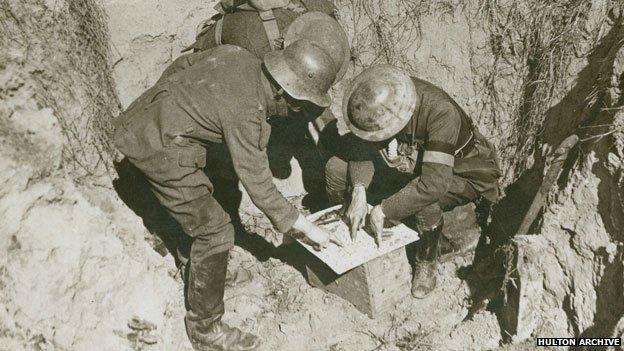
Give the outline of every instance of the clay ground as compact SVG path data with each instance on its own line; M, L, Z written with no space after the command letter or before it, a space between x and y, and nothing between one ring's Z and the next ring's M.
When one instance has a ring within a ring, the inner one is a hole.
M266 350L292 350L296 349L319 350L441 350L445 349L496 348L500 337L496 317L488 312L478 314L473 321L462 322L467 313L469 290L456 275L456 268L471 263L471 255L459 256L441 265L439 271L441 278L438 289L428 298L419 301L410 297L383 316L373 321L357 310L349 303L333 295L325 293L308 285L300 267L290 264L300 256L308 253L296 247L276 251L265 261L260 260L250 251L237 247L232 253L231 267L247 267L255 273L253 281L230 288L227 293L228 319L255 332L267 341Z
M264 341L263 349L272 350L453 350L498 348L501 332L495 314L485 311L478 314L471 320L463 321L468 312L469 300L469 290L467 284L457 277L457 269L470 265L473 255L469 247L474 247L480 232L474 220L473 205L467 205L446 214L447 226L445 232L459 246L463 246L467 253L446 256L445 261L439 268L440 281L435 293L423 300L412 299L408 292L404 301L373 321L348 302L336 296L313 287L307 283L304 263L311 255L296 243L276 248L253 232L259 232L266 237L271 228L267 223L249 215L257 215L257 211L244 200L241 210L242 221L248 231L239 231L236 246L231 252L229 271L230 276L238 275L239 281L228 286L226 293L226 321L261 336ZM300 206L301 197L291 197L291 201ZM182 290L182 279L178 273L176 280Z

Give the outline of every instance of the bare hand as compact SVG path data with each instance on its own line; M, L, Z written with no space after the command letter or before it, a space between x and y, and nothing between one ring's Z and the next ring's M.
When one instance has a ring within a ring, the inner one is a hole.
M320 251L326 249L330 242L330 237L328 233L324 230L311 222L311 226L307 230L303 232L306 238L314 248L315 250Z
M384 214L381 206L377 204L371 211L369 217L370 226L373 231L375 236L375 240L378 247L381 247L382 241L382 236L384 228L385 214Z
M293 226L293 228L303 233L306 239L314 249L320 251L326 249L330 243L334 243L338 246L344 246L344 243L339 239L335 237L329 235L324 229L317 225L311 222L301 215L300 215L297 220Z
M356 241L357 237L357 233L365 224L366 216L368 212L368 208L366 196L366 191L364 187L358 184L354 189L352 193L352 198L348 208L346 212L346 216L350 226L350 232L352 241Z

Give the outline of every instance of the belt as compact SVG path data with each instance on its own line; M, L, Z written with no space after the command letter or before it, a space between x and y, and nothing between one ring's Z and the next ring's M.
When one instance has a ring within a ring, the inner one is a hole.
M471 130L469 139L458 149L454 152L455 157L458 158L463 158L467 155L472 151L474 150L475 146L475 139L474 134Z

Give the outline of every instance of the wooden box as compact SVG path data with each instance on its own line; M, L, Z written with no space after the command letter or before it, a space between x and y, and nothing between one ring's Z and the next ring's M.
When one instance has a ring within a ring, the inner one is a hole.
M334 272L319 259L310 260L305 264L309 283L313 286L334 294L350 302L359 310L371 318L375 318L392 309L400 301L410 296L411 268L407 259L405 248L402 247L339 275Z

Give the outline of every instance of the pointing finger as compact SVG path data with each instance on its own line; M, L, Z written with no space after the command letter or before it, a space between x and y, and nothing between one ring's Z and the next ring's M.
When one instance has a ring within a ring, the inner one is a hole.
M361 217L360 219L359 217L358 226L358 230L362 229L364 227L365 221L365 217Z
M334 237L332 237L331 239L330 237L330 242L335 244L336 245L340 247L344 247L345 245L342 240Z
M377 227L375 230L375 237L378 248L381 248L382 240L381 233L382 235L382 230L379 230Z
M350 234L352 241L356 241L357 237L357 233L359 225L356 220L355 222L351 224L351 228Z

